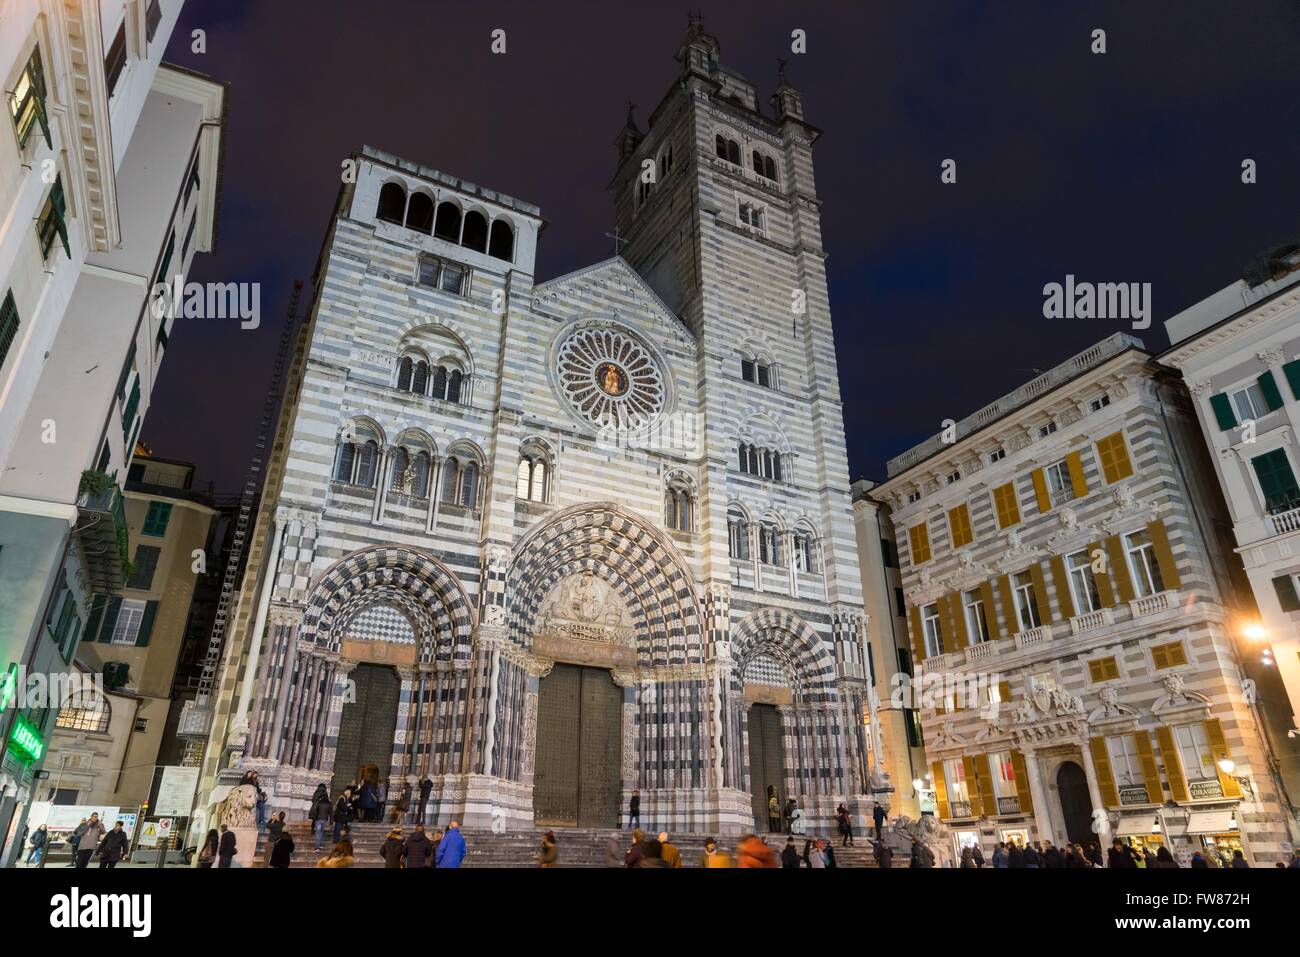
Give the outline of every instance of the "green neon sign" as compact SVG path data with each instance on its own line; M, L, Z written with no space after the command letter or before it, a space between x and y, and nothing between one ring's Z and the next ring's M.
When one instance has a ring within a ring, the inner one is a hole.
M25 756L28 764L37 761L43 756L45 748L42 738L33 725L19 715L15 721L10 736L10 743L21 756Z
M3 712L12 703L16 696L18 680L18 667L16 663L11 665L9 669L0 679L0 712Z

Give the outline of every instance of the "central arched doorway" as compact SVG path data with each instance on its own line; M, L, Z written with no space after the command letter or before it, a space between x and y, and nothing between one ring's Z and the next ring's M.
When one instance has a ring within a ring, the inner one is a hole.
M755 703L750 707L748 719L751 794L756 828L762 833L769 829L769 792L777 797L778 808L783 807L786 799L784 753L781 717L776 705Z
M391 768L401 681L394 667L367 662L358 665L349 676L355 690L354 700L344 703L340 720L331 794L337 794L353 780L359 781L363 774L362 769L373 766L378 772L371 783L387 782Z
M539 683L534 791L535 822L540 826L616 827L619 823L621 796L621 755L622 693L606 669L558 663Z
M1070 842L1084 844L1093 838L1092 806L1084 770L1074 761L1064 761L1057 770L1056 780L1064 827Z

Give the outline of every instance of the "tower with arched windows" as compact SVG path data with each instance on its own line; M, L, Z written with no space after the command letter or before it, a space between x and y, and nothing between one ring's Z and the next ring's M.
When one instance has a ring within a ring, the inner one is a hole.
M539 283L533 265L542 214L530 204L368 147L356 156L357 182L345 186L326 244L304 359L290 384L223 673L206 777L208 785L255 766L278 809L303 810L317 782L373 777L392 801L425 775L434 782L426 817L478 826L613 826L634 789L648 818L675 831L741 832L766 819L766 789L797 801L813 825L829 828L841 802L865 823L874 781L860 585L811 163L815 130L803 121L797 91L782 83L772 109L761 108L753 85L721 66L717 44L694 19L678 56L681 77L642 133L631 115L620 137L614 213L626 253Z

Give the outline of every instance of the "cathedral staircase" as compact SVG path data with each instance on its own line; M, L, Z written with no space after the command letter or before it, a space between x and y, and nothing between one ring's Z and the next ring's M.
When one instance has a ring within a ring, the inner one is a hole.
M496 834L486 829L461 829L468 847L463 866L473 868L535 868L544 830L512 831ZM557 828L558 867L605 868L606 846L612 830L593 828ZM357 822L350 825L357 868L381 868L385 865L379 851L393 825ZM292 868L311 868L328 852L332 830L327 828L324 851L316 853L310 822L291 822L287 827L295 842ZM834 843L837 867L876 868L869 839L861 837L854 847L840 847L838 837ZM670 841L681 852L683 867L699 867L707 834L670 834ZM786 842L783 835L764 835L767 842L779 854ZM256 867L264 866L265 836L265 831L259 838ZM720 842L724 850L734 855L736 838L722 838ZM908 856L896 850L893 867L907 867ZM631 842L630 831L622 831L620 847L625 851ZM414 828L403 824L403 835L408 836ZM802 852L803 838L796 836L796 846Z

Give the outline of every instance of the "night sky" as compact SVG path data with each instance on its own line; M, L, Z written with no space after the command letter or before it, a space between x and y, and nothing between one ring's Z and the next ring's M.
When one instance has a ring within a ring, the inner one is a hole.
M803 92L806 120L825 131L814 149L852 475L883 478L885 460L1112 332L1128 329L1127 321L1043 318L1043 286L1073 273L1080 281L1153 283L1154 321L1140 336L1156 352L1168 346L1161 321L1236 279L1254 256L1300 235L1300 147L1294 71L1300 60L1300 5L1294 0L1219 2L985 2L715 3L703 7L706 29L720 40L723 63L756 83L765 106L775 84L777 57L788 57L787 79ZM197 257L190 280L262 282L262 325L241 331L237 320L179 320L142 435L157 455L196 462L199 482L230 494L243 482L292 281L311 278L336 196L341 160L366 143L539 205L549 224L539 243L538 282L609 257L616 136L632 99L642 126L677 74L673 56L687 27L687 10L655 3L188 0L166 59L230 83L217 255ZM793 29L807 31L808 53L789 54ZM957 184L940 183L940 163L957 160ZM491 55L490 33L507 31L507 54ZM207 32L207 53L191 53L190 32ZM1258 183L1240 182L1245 158L1257 162ZM1089 51L1096 28L1106 30L1107 54Z

